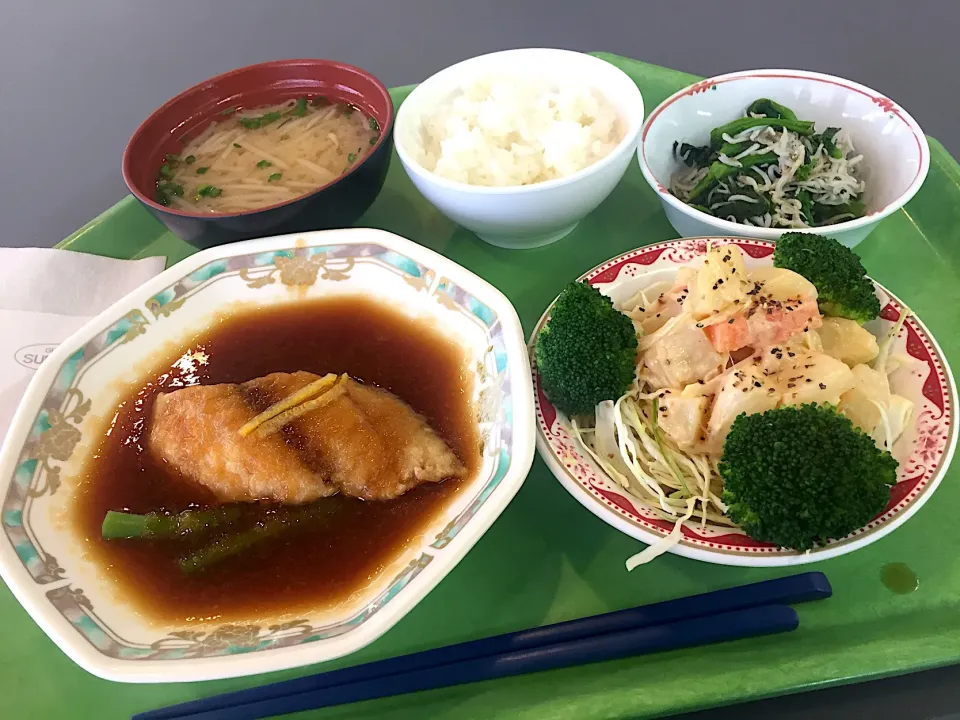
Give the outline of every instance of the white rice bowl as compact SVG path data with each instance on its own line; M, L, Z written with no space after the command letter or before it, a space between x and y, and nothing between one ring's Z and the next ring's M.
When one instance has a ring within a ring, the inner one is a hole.
M612 104L596 90L575 82L554 82L539 76L511 77L504 75L489 75L463 84L423 116L413 151L416 161L426 169L443 178L470 185L500 187L529 185L571 175L595 163L610 153L624 137L625 128Z

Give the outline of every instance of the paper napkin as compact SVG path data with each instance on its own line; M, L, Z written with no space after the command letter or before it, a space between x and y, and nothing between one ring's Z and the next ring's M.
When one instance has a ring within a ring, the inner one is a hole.
M35 248L0 248L0 442L4 437L19 402L37 368L56 347L93 317L164 269L165 257L153 257L134 261L113 259L71 251Z

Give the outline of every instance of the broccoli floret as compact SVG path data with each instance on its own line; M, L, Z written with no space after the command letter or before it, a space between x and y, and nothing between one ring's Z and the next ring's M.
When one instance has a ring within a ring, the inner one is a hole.
M871 438L854 427L850 420L831 407L809 404L798 407L783 407L756 414L742 414L736 418L726 439L719 469L724 482L723 501L728 507L727 513L751 538L799 550L806 550L829 539L840 538L865 525L884 509L890 498L890 488L896 481L897 462L888 451L878 449Z
M627 389L634 378L637 347L636 332L631 320L613 307L612 301L587 283L572 282L563 290L552 309L550 319L537 338L535 353L542 388L555 407L568 414L591 413L599 402L618 399Z
M858 256L851 250L834 239L815 234L801 233L785 233L777 241L773 260L776 267L789 269L801 275L813 283L817 290L819 308L824 315L847 318L862 324L877 317L881 309L871 281L865 277L866 272Z

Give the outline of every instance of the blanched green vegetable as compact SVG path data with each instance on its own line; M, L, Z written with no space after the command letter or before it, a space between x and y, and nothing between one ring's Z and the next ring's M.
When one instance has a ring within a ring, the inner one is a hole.
M737 167L718 161L712 163L707 174L691 191L688 198L689 203L697 200L718 182L740 172L744 168L760 165L764 165L777 162L777 157L775 153L769 152L764 154L751 155L740 159L741 166Z
M734 136L750 128L767 126L789 130L803 136L813 135L815 125L813 121L788 120L780 119L744 117L730 122L711 131L711 146L721 147L724 142L723 134Z
M839 132L839 128L829 127L821 134L812 138L816 144L822 144L828 155L833 158L838 159L843 158L843 152L836 145L834 139L835 135Z
M728 200L714 207L709 213L719 218L727 219L732 215L737 222L743 222L750 217L762 216L771 211L772 205L767 197L750 188L738 188L735 192L737 199ZM749 198L749 200L742 199Z
M748 115L758 114L769 118L789 120L797 120L796 114L788 108L768 98L760 98L752 103L747 110Z
M814 203L812 207L812 215L814 224L823 225L831 223L835 217L841 217L843 221L849 220L855 218L863 217L866 213L866 208L864 203L859 200L855 200L848 203L837 205L830 205L819 203ZM848 215L852 217L845 217Z
M181 559L178 564L183 572L192 573L204 570L257 544L301 525L310 525L324 521L343 507L343 501L338 498L327 498L309 505L281 511L244 531L224 534Z
M108 510L102 525L101 531L103 539L133 538L149 539L170 538L191 534L198 534L236 521L240 515L240 508L236 506L226 506L207 510L187 510L180 513L171 515L154 512L145 514L135 514Z
M777 228L802 229L828 225L864 216L867 212L862 201L866 187L859 173L859 159L848 139L837 142L838 128L831 127L818 134L813 121L800 120L791 109L769 98L759 98L746 107L745 116L711 129L709 144L700 146L678 141L673 144L673 156L689 168L676 171L670 181L670 192L693 208L713 216L748 225Z

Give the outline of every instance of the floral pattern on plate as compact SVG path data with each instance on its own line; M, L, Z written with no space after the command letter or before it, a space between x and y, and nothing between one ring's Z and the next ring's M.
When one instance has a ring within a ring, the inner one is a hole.
M892 389L915 402L914 425L893 447L900 462L897 481L886 509L864 527L807 553L756 541L737 529L700 525L692 521L684 526L682 541L670 550L676 554L718 564L739 565L780 565L801 564L840 555L875 541L902 523L929 498L944 473L957 443L956 391L947 362L930 333L914 315L909 316L896 339L893 353L904 353L915 360L909 372L898 370L891 379ZM533 372L538 431L537 445L547 464L567 490L597 516L622 531L646 543L654 543L670 531L674 524L661 518L602 472L571 434L568 419L554 408L542 390L534 367ZM706 254L708 243L735 244L744 252L747 268L772 264L773 242L726 238L692 238L653 245L628 252L594 268L580 278L607 292L616 287L641 287L650 273L670 273ZM887 333L905 305L883 287L876 285L883 310L870 327L877 334ZM549 317L549 308L532 334L531 344Z

